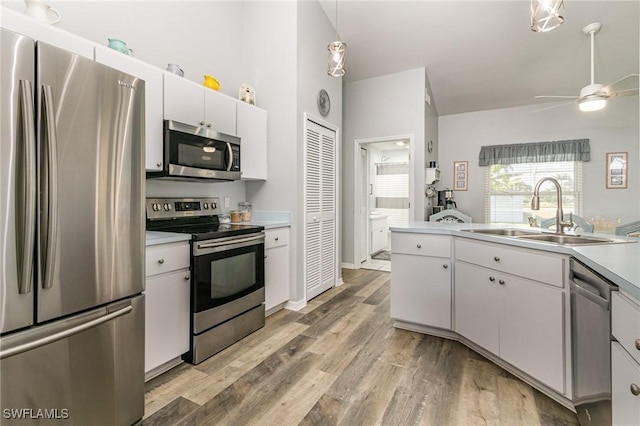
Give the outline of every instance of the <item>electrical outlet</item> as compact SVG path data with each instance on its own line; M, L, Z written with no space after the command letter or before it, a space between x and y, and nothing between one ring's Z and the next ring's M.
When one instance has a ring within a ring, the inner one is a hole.
M230 198L228 197L224 197L224 206L225 208L229 208L230 206Z

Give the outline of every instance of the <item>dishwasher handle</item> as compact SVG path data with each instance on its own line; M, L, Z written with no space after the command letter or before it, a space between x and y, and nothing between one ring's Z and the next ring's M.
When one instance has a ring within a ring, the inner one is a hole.
M609 312L609 307L610 301L604 298L590 290L589 289L591 286L586 282L575 277L571 278L571 291L579 295L584 297L594 303L598 305L605 310Z

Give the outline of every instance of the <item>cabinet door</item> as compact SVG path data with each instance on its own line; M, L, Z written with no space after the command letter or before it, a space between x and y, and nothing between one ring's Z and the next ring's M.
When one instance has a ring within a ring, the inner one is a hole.
M388 244L387 229L378 229L371 232L371 252L372 254L384 249L387 248Z
M236 104L238 101L230 97L212 89L204 88L204 109L206 126L211 128L216 131L231 135L236 135ZM241 156L241 168L243 160Z
M289 247L285 245L275 247L265 250L265 310L268 311L274 307L289 300Z
M497 275L495 271L462 262L455 262L455 331L482 347L499 356L499 338L498 283Z
M451 330L451 260L447 258L426 257L412 255L394 254L391 276L391 317L403 321Z
M640 425L640 395L635 395L632 391L632 386L635 385L634 389L640 388L640 365L635 362L624 350L620 344L616 342L612 342L612 415L613 425Z
M191 81L177 75L168 73L164 73L164 118L168 120L174 120L179 122L196 126L204 126L204 94L205 88Z
M146 170L161 170L163 165L163 111L162 107L163 95L163 71L156 67L144 63L107 47L97 46L95 50L95 60L106 65L145 80L145 141L146 153L145 166Z
M241 139L241 159L242 179L267 179L267 112L264 110L244 102L237 102L237 134Z
M146 282L145 335L145 373L181 355L189 350L190 326L189 322L190 298L190 289L189 270L185 269L148 278Z
M562 290L509 275L502 274L497 277L500 296L500 357L509 363L561 393L565 394L565 373L564 350L565 346L564 325L564 294Z

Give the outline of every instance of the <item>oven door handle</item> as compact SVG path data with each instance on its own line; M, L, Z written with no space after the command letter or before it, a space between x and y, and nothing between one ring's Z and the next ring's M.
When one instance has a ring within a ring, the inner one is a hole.
M256 242L260 241L264 242L264 235L260 235L256 236L228 240L217 242L209 242L201 244L197 244L197 249L204 249L220 247L227 246L231 247L237 244L243 244L249 242L256 241Z

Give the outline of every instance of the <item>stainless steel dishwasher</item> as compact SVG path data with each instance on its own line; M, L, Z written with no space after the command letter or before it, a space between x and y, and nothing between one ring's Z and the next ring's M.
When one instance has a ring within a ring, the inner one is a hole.
M573 402L581 425L611 425L611 363L610 354L611 332L611 291L617 291L618 287L583 264L572 258L570 262L570 281L572 344Z

